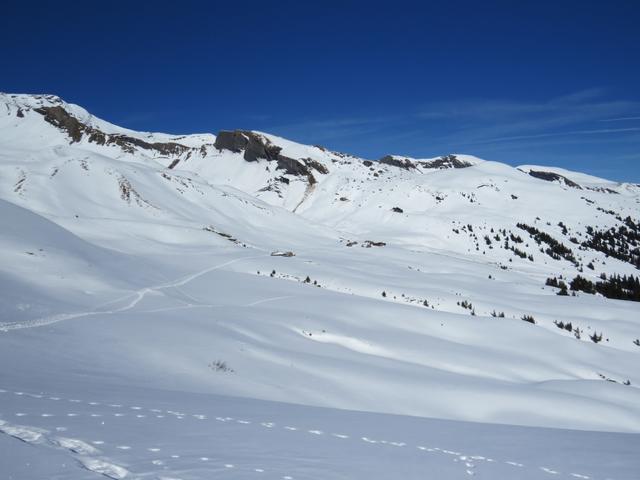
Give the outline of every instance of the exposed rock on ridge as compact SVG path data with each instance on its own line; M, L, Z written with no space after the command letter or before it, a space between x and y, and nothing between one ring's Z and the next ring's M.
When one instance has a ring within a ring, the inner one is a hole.
M562 175L553 172L539 171L531 170L527 173L532 177L552 182L557 181L566 185L573 188L582 189L582 187L576 183Z
M408 170L412 170L418 167L433 169L465 168L473 165L473 164L459 159L457 156L451 154L429 161L417 161L406 158L397 157L390 155L382 157L379 161L380 163Z
M244 152L243 159L249 162L254 162L260 159L277 162L277 169L284 170L286 174L297 176L306 176L310 184L318 183L311 171L312 169L322 174L328 174L329 172L325 166L319 162L309 158L305 159L294 159L281 154L282 148L271 143L269 139L262 135L251 131L241 130L233 131L222 131L217 134L214 146L220 150L229 150L236 153Z
M120 146L125 152L134 153L136 147L148 150L153 150L163 155L180 155L194 149L174 142L158 143L150 143L137 138L122 134L109 134L91 126L84 124L68 112L61 105L36 108L33 110L44 116L45 121L67 133L71 139L71 143L80 142L85 136L89 142L101 145L109 145L114 144Z

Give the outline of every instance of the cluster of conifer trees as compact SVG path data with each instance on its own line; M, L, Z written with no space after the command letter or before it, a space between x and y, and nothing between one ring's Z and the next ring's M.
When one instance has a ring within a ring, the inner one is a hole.
M594 249L614 258L624 261L631 264L640 269L640 225L628 216L624 221L624 225L620 225L618 228L612 227L608 230L597 231L590 226L586 228L590 238L582 243L582 247Z

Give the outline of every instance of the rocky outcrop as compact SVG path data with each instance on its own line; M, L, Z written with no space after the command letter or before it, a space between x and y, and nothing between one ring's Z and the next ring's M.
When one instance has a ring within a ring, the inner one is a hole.
M122 134L108 134L94 127L84 124L68 112L61 105L33 109L37 112L41 114L47 122L66 133L70 138L72 143L80 142L85 137L87 141L101 145L117 145L130 154L134 152L136 147L146 150L152 150L162 155L170 156L182 154L192 149L183 145L177 143L171 142L162 143L158 142L150 143L140 139Z
M326 166L319 162L310 158L305 158L307 159L303 159L304 164L322 174L328 174L329 172L328 168Z
M79 142L82 138L86 126L80 122L74 117L69 114L62 106L54 106L52 107L46 107L36 108L35 111L43 115L45 120L56 127L66 132L72 140L72 142Z
M472 166L473 164L459 159L457 156L449 154L433 160L425 161L413 161L407 158L400 158L389 155L382 157L379 161L380 163L389 165L408 170L412 170L418 167L430 169L439 169L464 168Z
M237 153L243 153L244 160L250 162L254 162L260 159L277 162L277 169L282 170L287 174L295 176L303 176L307 177L309 184L318 183L311 170L314 170L321 174L328 174L329 170L324 165L319 162L309 158L303 159L294 159L281 154L282 148L272 143L268 138L255 132L243 130L236 130L234 131L222 131L218 133L214 146L220 150L228 150Z
M576 183L564 176L553 172L543 171L539 171L531 170L527 173L532 177L552 182L557 181L566 185L570 187L578 189L583 189L580 185Z
M218 133L214 146L220 150L226 149L237 153L244 152L244 159L249 162L258 161L258 159L277 160L282 148L272 144L263 136L250 131L236 130L234 131L222 131Z
M390 155L386 155L379 160L379 164L380 163L388 165L393 166L407 170L411 170L416 168L415 164L407 158L402 159L396 158Z
M472 166L473 164L459 159L457 156L450 154L451 155L446 155L434 160L420 162L420 166L424 168L439 169L462 168L466 168Z

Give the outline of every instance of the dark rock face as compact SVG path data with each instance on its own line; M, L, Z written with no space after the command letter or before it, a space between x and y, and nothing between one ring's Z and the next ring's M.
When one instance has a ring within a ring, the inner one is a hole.
M559 174L551 172L541 171L536 171L532 170L527 173L532 177L552 182L557 181L566 185L573 188L582 189L580 185L565 177Z
M153 150L163 155L179 155L192 149L180 144L171 142L161 143L152 143L146 142L140 139L120 134L107 134L93 127L84 124L70 114L61 106L57 106L36 108L35 111L41 114L47 122L67 133L71 139L71 143L78 142L86 136L89 142L95 143L99 145L109 145L114 144L120 146L125 152L134 153L136 147L148 150Z
M250 131L236 130L234 131L222 131L218 133L214 146L220 150L225 149L237 153L244 151L244 159L249 162L258 161L260 158L268 160L277 160L280 152L281 148L272 144L265 137Z
M472 164L459 159L454 155L450 154L428 162L420 162L420 165L425 168L449 169L450 168L466 168L472 166Z
M423 168L436 169L463 168L472 166L472 164L459 159L454 155L446 155L434 160L428 161L413 162L407 158L401 159L395 158L389 155L387 155L379 160L378 162L407 170L412 170L419 166Z
M214 146L220 150L224 149L237 153L244 152L243 159L249 162L254 162L260 159L277 162L277 169L284 170L285 174L297 176L306 176L310 184L318 183L310 170L313 169L322 174L329 174L328 169L321 163L309 158L300 160L291 158L281 154L282 148L273 144L265 137L254 132L242 130L236 130L234 131L222 131L218 133Z
M305 165L309 167L314 169L320 173L325 175L329 173L329 171L326 166L319 162L309 158L303 160L305 164Z
M416 168L414 163L407 159L397 159L391 156L392 155L388 155L383 157L379 160L380 163L393 166L407 170L415 169Z
M277 160L277 168L283 170L288 174L295 175L305 175L309 173L309 169L304 164L297 160L286 156L278 155Z
M219 150L229 150L236 153L242 152L248 143L248 139L241 131L221 131L217 134L214 146Z
M64 131L69 135L73 142L78 142L81 140L83 132L86 127L82 124L74 117L69 114L62 106L55 106L53 107L44 107L35 109L35 111L43 115L47 122Z

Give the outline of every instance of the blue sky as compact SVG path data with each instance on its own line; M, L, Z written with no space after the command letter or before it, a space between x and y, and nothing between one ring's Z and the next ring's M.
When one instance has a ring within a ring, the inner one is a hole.
M385 6L369 2L197 2L186 0L179 2L6 2L0 34L1 92L55 93L105 119L134 129L187 133L239 128L254 129L375 159L389 153L428 157L452 152L467 153L516 165L526 163L557 165L619 180L640 182L640 1L592 1L518 2L508 1L388 2Z

